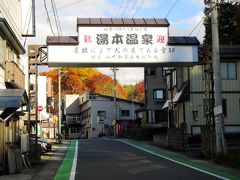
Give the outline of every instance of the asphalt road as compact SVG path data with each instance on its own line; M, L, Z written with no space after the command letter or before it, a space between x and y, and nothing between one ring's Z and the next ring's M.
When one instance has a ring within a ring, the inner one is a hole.
M75 178L77 180L160 180L164 179L171 180L171 179L178 180L186 180L190 179L199 180L212 180L218 178L212 176L184 166L162 158L148 153L121 142L109 139L93 139L89 140L78 140L78 155Z

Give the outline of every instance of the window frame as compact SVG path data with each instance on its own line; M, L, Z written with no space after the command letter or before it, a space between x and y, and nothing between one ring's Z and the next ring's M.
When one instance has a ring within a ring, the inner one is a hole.
M97 116L101 117L106 118L106 111L97 111Z
M130 110L124 109L122 109L121 112L121 116L124 117L129 117L130 115Z
M156 100L165 100L166 98L166 90L164 89L153 89L153 99ZM157 96L158 92L157 94L158 91L162 91L162 98L158 98Z
M80 123L81 119L80 121L80 115L78 114L70 114L72 115L67 115L66 119L67 117L66 121L67 120L68 123L75 124Z
M71 134L75 134L78 133L77 128L78 127L71 127L70 130ZM75 130L74 132L72 131Z
M220 63L221 75L221 79L224 80L237 80L237 63L232 61L233 62L222 62ZM230 72L232 72L229 68L230 64L234 64L234 70L235 74L234 78L228 77L230 76ZM225 68L225 66L222 65L226 64L226 69L227 72L226 77L223 77L223 71L222 70L224 66Z

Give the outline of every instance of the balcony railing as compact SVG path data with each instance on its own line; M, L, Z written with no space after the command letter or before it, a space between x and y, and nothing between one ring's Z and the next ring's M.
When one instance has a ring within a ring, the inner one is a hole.
M15 88L25 88L25 75L21 69L17 66L15 62L8 62L6 63L5 76L5 82Z
M79 120L75 121L77 120L66 120L66 124L81 124L81 121Z

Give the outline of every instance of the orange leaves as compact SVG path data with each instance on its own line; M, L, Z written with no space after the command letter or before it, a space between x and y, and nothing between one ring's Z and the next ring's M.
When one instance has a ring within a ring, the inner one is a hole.
M97 70L93 68L65 68L61 69L61 91L62 95L67 94L80 94L88 90L94 93L102 94L104 95L113 96L113 80L108 76L101 73ZM54 69L54 70L47 72L41 73L41 75L46 75L51 78L52 78L53 81L54 91L55 96L57 97L58 93L58 69ZM125 88L123 88L117 81L117 97L125 99L127 98L127 94Z
M108 76L100 73L92 77L87 80L87 85L90 91L94 93L111 96L115 95L114 94L114 83L112 79ZM116 86L117 92L117 97L121 98L126 99L126 92L124 88L117 82Z
M134 85L125 85L126 93L127 91L127 98L130 100L138 101L140 102L144 102L144 96L145 98L144 91L145 93L144 85L144 81L142 81L144 80L140 81Z

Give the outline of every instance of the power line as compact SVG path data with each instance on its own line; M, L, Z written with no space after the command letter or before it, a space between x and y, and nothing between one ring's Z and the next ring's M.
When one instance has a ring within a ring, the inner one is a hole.
M132 17L133 18L137 13L143 4L145 0L142 0L141 3L137 9Z
M212 8L208 8L210 9L206 9L208 10L204 12L204 15L198 23L189 34L188 36L189 36L195 31L197 27L201 24L199 31L197 34L198 35L203 24L200 23L205 19L206 15L210 13L212 10ZM215 7L216 6L212 7L215 8Z
M154 14L154 17L157 16L157 15L164 6L165 5L166 5L165 1L167 0L163 0L163 1L160 5L162 6L159 6L161 7L157 9ZM161 4L162 4L163 5L161 5Z
M123 17L127 17L127 15L129 12L134 1L135 0L130 0L129 2L129 6L128 4L125 12L123 16Z
M131 7L128 12L128 14L126 14L126 17L129 17L133 11L137 4L138 0L133 0L132 6Z
M57 11L61 10L74 5L79 3L85 0L78 0L78 1L71 3L65 5L55 10ZM46 13L42 13L41 15L38 16L46 15ZM48 13L51 14L49 13L53 13L53 11L49 11Z
M54 5L53 0L51 0L52 10L53 8L53 13L54 17L57 30L58 34L59 36L60 34L60 30L59 29L58 22L55 9Z
M204 19L206 17L202 17L200 21L198 23L193 29L188 36L190 36L196 29Z
M175 6L178 0L175 0L175 1L169 10L166 16L164 17L167 18L168 16L171 12Z
M50 28L53 35L55 36L55 34L52 27L50 18L47 7L46 2L46 0L44 0L44 5L47 16Z
M26 33L27 35L29 30L31 19L31 17L32 11L30 11L31 5L31 3L29 3L29 5L28 12L31 12L29 14L29 19L27 27L27 31ZM23 46L25 47L27 39L27 37L25 37L24 41L24 45ZM28 17L27 15L26 20L24 24L24 31L26 26L27 21L27 17ZM27 14L28 14L28 13L27 13Z
M58 14L56 8L56 4L54 0L51 0L52 7L54 16L57 29L58 35L62 35L62 31L60 22Z
M55 0L53 0L56 14L59 27L60 31L60 35L62 35L62 31L61 24L59 18L58 12L56 7L56 3Z
M203 22L200 26L200 27L196 36L198 37L199 34L203 26Z
M120 17L124 17L125 14L127 9L128 9L128 4L133 0L129 0L128 2L127 0L123 9Z
M29 15L29 19L31 19L31 9L30 11L31 7L31 3L29 3L29 6L27 11L27 15L24 25L23 30L25 30L28 18L28 14Z
M122 9L124 2L124 0L122 0L122 2L119 9L118 10L115 15L116 18L117 16L120 12L121 8Z

